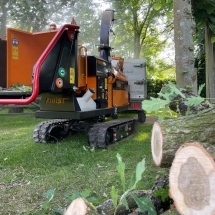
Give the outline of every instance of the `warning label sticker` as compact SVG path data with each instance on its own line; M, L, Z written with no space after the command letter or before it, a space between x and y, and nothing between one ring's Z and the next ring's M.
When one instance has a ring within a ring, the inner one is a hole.
M12 49L12 59L16 59L17 61L18 57L18 47L13 46Z
M75 75L74 68L70 68L70 84L74 84L75 82Z

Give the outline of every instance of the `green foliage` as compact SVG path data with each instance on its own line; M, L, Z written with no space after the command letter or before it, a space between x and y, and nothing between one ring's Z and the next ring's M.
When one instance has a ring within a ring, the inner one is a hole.
M172 82L168 82L168 83L162 91L163 94L167 94L166 97L166 98L171 100L173 99L175 95L179 95L183 98L185 99L186 98L184 94L181 92L179 87L173 83Z
M158 5L159 10L155 10L154 3L151 1L144 1L139 0L135 1L125 0L112 1L113 8L117 10L116 14L117 24L115 28L116 35L111 43L114 48L114 54L124 56L124 58L140 58L142 57L147 58L148 65L152 66L153 62L159 54L163 49L167 43L161 40L159 36L162 30L163 34L163 29L155 27L158 21L169 15L170 15L172 19L172 14L170 11L169 5ZM166 21L166 26L170 29L172 25L170 24L172 20L168 19Z
M51 210L51 202L55 195L55 193L56 189L51 189L47 191L43 194L44 196L47 200L46 202L42 204L43 209L47 212L45 213L49 213Z
M32 87L31 86L27 86L17 83L18 84L13 84L10 86L10 90L21 91L27 92L28 91L32 91Z
M169 196L169 185L165 186L165 188L161 188L155 191L153 195L155 197L161 197L162 202L166 202L164 201L168 200Z
M189 50L194 51L194 46L190 46L189 49Z
M205 86L205 82L204 84L200 85L198 91L198 95L200 96Z
M125 164L126 163L122 162L122 158L118 153L117 156L116 155L118 162L117 170L120 176L122 186L123 190L124 193L125 191Z
M133 185L131 185L131 187L126 190L125 189L125 163L122 162L122 158L118 152L116 156L117 157L118 163L117 169L120 176L122 188L124 193L121 196L119 200L119 194L118 189L117 189L113 186L112 185L111 196L115 210L114 214L116 214L116 213L118 206L122 204L128 209L128 204L126 198L129 195L131 195L139 207L142 212L147 211L149 215L156 215L156 213L154 209L152 204L149 204L150 200L147 198L140 198L133 194L130 194L130 192L136 189L138 182L142 179L142 175L145 170L145 159L138 163L136 167L135 178Z
M93 203L91 204L96 204L98 203L97 198L93 195L92 194L90 190L91 189L86 189L81 192L77 191L76 192L75 190L71 196L67 194L63 195L68 199L66 200L72 201L78 198L83 198L87 200L87 201Z
M42 206L46 213L53 215L63 215L63 211L59 208L56 208L52 209L52 205L53 205L52 201L56 194L55 193L56 189L50 189L44 193L44 197L48 200L42 204ZM70 202L78 198L83 198L87 200L89 202L93 204L97 204L98 202L96 198L92 195L90 190L88 189L87 189L82 192L76 191L71 195L66 194L64 195Z
M116 187L114 186L112 186L111 193L110 193L114 207L117 208L118 202L118 190L114 188Z
M122 204L127 208L125 209L129 209L128 204L126 199L127 195L137 187L137 183L142 179L142 175L145 170L145 159L138 163L136 167L135 178L134 182L132 186L126 190L125 187L125 164L126 163L122 162L122 158L118 152L116 156L117 157L118 163L117 170L120 176L122 188L123 188L123 193L120 199L118 201L119 195L119 191L113 185L110 193L114 207L115 207L115 212L116 214L117 209L120 204ZM148 198L140 198L135 195L136 194L131 194L131 195L136 202L138 206L142 212L147 211L149 215L155 215L156 213L154 209L153 210L153 206ZM60 209L56 209L52 210L51 207L51 202L55 195L55 190L57 189L50 189L44 193L44 197L48 200L43 204L43 208L44 208L46 212L52 212L53 215L62 214L62 212ZM82 192L76 191L70 196L66 194L64 196L70 201L72 201L76 199L81 197L94 204L97 203L96 198L91 195L91 190L87 189Z
M196 0L195 2L195 6L193 7L194 15L197 27L197 42L199 39L198 37L200 36L198 32L204 32L204 30L203 30L206 24L208 25L213 34L212 38L214 37L215 33L215 8L214 6L215 4L213 0L202 1L200 0ZM202 44L197 44L200 45ZM213 39L212 40L213 42Z
M145 100L143 104L143 109L148 113L156 112L155 113L157 114L160 109L165 109L165 107L169 105L170 101L168 98L168 100L164 100L159 98L155 98L151 97L150 99L152 100Z
M149 97L154 97L154 98L158 97L158 93L161 91L162 87L168 83L168 82L172 82L175 83L175 79L167 79L163 80L159 79L148 79L147 82L147 99L151 98Z
M211 42L214 43L215 43L215 36L213 37L211 37Z
M191 89L194 88L190 85L186 85L185 88L187 89Z
M181 98L181 100L183 100L187 102L188 109L187 112L188 115L191 106L196 106L203 102L206 99L199 96L203 87L203 86L200 87L198 96L191 96L190 98L186 98L184 94L181 92L179 87L171 82L168 82L168 86L167 84L164 89L159 93L156 93L160 96L159 98L155 98L151 97L150 100L144 100L142 103L142 108L148 113L156 112L155 113L159 115L159 119L163 119L165 116L165 115L169 108L170 103L173 102L173 101L178 103L179 101L180 100L175 100L174 98L179 95ZM158 113L159 109L163 111L162 114ZM181 112L179 111L178 111L179 113Z
M139 209L144 212L144 211L148 211L148 215L155 215L157 214L153 208L153 204L150 202L149 198L144 197L140 198L136 196L138 195L132 194L131 195L137 204Z
M191 96L191 97L187 99L187 103L189 107L193 106L197 106L205 100L205 99L201 97L197 97Z
M25 115L4 116L3 114L7 113L6 109L1 111L0 135L1 139L0 144L0 167L3 170L0 175L0 181L7 187L12 189L2 189L0 193L0 202L1 200L0 214L11 214L22 215L26 214L41 215L45 215L45 209L40 207L46 200L41 194L50 189L56 188L55 195L51 202L50 208L53 212L55 207L61 208L70 204L63 196L67 193L71 196L75 190L82 191L86 188L91 189L92 195L96 197L99 204L110 198L111 185L115 185L122 194L122 188L117 186L120 180L119 175L116 169L116 152L119 152L127 166L125 171L127 180L126 184L130 185L129 176L133 175L136 165L145 155L147 168L144 173L144 182L137 184L138 189L148 190L153 186L158 169L153 165L151 157L150 141L152 124L138 124L137 131L134 137L128 138L117 144L107 150L95 149L95 153L83 150L83 146L88 146L86 133L78 133L67 138L56 144L35 144L32 137L32 132L36 125L45 119L35 118L33 114ZM127 113L122 113L118 117L128 117ZM167 170L163 169L158 171L163 173ZM134 113L128 116L137 117ZM143 148L142 142L145 143Z

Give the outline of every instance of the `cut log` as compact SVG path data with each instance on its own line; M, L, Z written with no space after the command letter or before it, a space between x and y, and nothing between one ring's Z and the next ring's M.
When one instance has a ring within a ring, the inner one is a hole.
M154 163L158 166L167 163L171 164L174 158L176 152L179 147L184 143L188 141L195 141L199 142L215 157L215 108L203 111L198 114L189 116L181 117L174 119L169 119L156 122L153 125L151 140L151 147L152 155Z
M88 214L89 215L94 215L92 214L96 215L98 214L96 208L90 203L84 199L82 198L78 198L73 201L72 202L69 206L64 215L84 215Z
M170 170L169 179L169 194L174 201L174 204L179 213L185 215L215 215L215 164L213 156L206 150L197 142L190 142L182 145L177 151Z

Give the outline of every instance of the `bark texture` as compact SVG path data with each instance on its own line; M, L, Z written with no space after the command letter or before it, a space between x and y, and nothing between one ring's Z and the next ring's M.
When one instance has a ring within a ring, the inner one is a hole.
M0 23L0 37L2 40L6 40L6 27L7 13L7 9L5 5L6 5L6 3L2 1L0 4L2 10L2 14L0 18L1 18Z
M173 162L170 170L169 181L170 190L169 191L170 196L173 198L175 206L177 210L180 214L187 215L193 215L191 214L200 215L204 214L211 215L215 215L215 164L213 156L206 150L205 150L203 146L197 142L189 142L182 145L177 151Z
M215 108L203 111L198 114L179 118L159 121L154 123L152 131L151 144L151 149L154 162L157 166L161 166L163 164L168 163L172 163L176 152L180 146L184 143L188 141L197 141L201 143L214 157L215 155Z
M194 67L194 53L193 34L195 27L195 23L192 16L191 4L191 0L174 0L174 34L175 50L176 72L176 81L177 85L184 88L188 85L193 88L194 91L196 91L196 79L197 81L196 73Z
M211 37L213 36L212 32L209 27L210 26L206 25L205 30L205 50L206 68L206 97L208 98L215 98L215 50L214 45L211 41ZM213 101L215 100L211 99L211 102L215 102Z

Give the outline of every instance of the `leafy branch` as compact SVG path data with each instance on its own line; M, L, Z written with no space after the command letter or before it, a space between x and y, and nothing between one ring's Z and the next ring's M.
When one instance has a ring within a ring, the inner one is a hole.
M202 103L206 99L201 97L200 98L200 94L204 86L205 85L201 85L199 88L198 95L192 95L192 94L188 97L187 98L183 92L182 92L178 86L171 82L167 82L169 83L162 89L160 93L157 93L159 97L157 98L150 97L150 100L145 100L142 102L142 106L144 110L148 113L152 113L153 112L159 116L159 119L163 119L168 111L170 111L170 115L171 113L170 104L175 103L176 103L176 112L182 115L179 106L183 101L184 106L186 106L186 115L188 115L191 107L195 107ZM163 111L160 114L159 111Z

